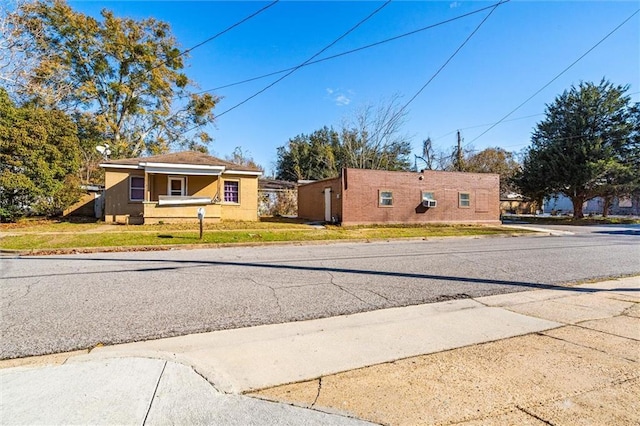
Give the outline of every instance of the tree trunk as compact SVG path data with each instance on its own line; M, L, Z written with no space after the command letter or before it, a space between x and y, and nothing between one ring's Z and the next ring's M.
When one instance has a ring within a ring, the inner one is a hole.
M572 199L573 209L573 218L576 219L581 219L584 217L583 210L584 200L584 196L575 196L570 199Z
M605 196L604 198L603 196L603 208L602 215L605 219L608 215L608 212L610 207L611 207L613 197L609 196Z

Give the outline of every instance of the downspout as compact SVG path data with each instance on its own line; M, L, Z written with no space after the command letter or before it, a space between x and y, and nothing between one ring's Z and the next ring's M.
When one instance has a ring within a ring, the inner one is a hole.
M345 210L347 193L348 183L347 168L343 168L341 175L341 196L340 194L341 200L340 204L339 219L340 223L343 223L345 220L344 214Z

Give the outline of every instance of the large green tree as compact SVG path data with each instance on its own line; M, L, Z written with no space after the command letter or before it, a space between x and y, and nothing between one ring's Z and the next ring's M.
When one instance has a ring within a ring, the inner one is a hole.
M79 145L76 127L71 118L61 111L44 109L33 105L18 107L12 102L4 89L0 89L0 217L4 220L12 220L27 213L50 215L57 214L79 199L79 181L77 175L79 164Z
M520 167L513 154L501 148L497 147L495 148L488 148L476 153L471 154L466 157L463 163L463 171L479 173L494 173L500 175L500 189L502 194L506 194L515 190L512 180L515 175L518 171Z
M279 147L277 151L276 178L289 181L308 180L318 180L337 176L338 170L336 166L335 151L339 144L338 132L330 128L324 127L308 135L302 134L289 140L287 145Z
M193 149L211 141L209 135L201 131L194 136L193 130L213 120L213 110L219 98L209 94L197 95L189 92L192 83L183 72L185 55L181 54L168 24L151 18L140 20L116 17L108 10L102 10L100 20L75 11L62 0L43 0L22 4L11 16L10 25L12 43L7 44L15 51L22 53L16 57L36 59L24 62L31 68L19 75L24 81L15 85L17 96L48 106L53 106L77 113L90 113L94 122L90 127L98 129L109 144L113 158L136 156L142 153L161 153L176 145Z
M547 195L559 193L572 199L574 219L583 217L582 209L584 202L597 196L606 196L625 182L636 180L639 172L632 159L633 152L637 152L637 143L634 139L634 109L627 94L628 86L617 86L603 79L599 84L584 82L565 91L546 107L546 116L536 127L532 136L532 143L525 155L522 170L515 179L524 194L538 200Z

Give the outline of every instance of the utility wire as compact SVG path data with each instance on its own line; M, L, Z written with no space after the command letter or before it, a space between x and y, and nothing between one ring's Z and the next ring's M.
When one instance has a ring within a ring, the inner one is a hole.
M178 56L181 56L188 53L201 46L207 43L224 34L234 28L240 25L254 17L273 6L281 0L274 0L274 1L234 24L222 31L201 42L190 48L180 53Z
M349 34L384 8L391 3L391 0L387 0L384 4L375 10L354 26L318 52L302 63L292 69L284 75L249 97L239 103L217 115L217 117L220 117L235 109L264 92L310 62L318 56L327 50Z
M274 0L274 1L265 6L235 23L223 30L203 41L179 53L174 59L176 59L187 54L188 53L205 44L210 42L215 39L247 21L273 6L281 0ZM154 70L163 65L168 63L169 59L167 59L152 67L150 71ZM186 97L192 95L181 95L177 97Z
M424 27L386 39L337 54L312 61L307 62L302 66L307 66L312 65L354 53L393 41L447 24L460 19L468 17L494 7L494 4L486 7L464 14ZM200 94L218 90L246 83L279 74L295 69L297 67L291 67L289 68L280 70L232 83L201 91L195 94Z
M497 123L492 123L480 124L454 130L436 138L433 138L432 141L436 141L453 134L460 130L467 130L477 128L490 126ZM514 118L507 120L502 121L504 122L508 122L526 119L542 115L545 113L539 113L526 116Z
M462 43L449 57L444 63L428 80L394 115L390 118L384 127L386 127L400 116L412 101L413 102L424 90L440 73L471 39L499 6L510 1L511 0L502 0L497 3L493 4L491 10ZM382 138L386 137L383 133ZM377 137L379 135L373 135Z
M449 63L462 49L477 32L480 28L488 19L499 6L510 1L511 0L501 0L501 1L493 5L492 9L487 15L471 33L463 42L445 62L427 82L418 90L400 110L398 113L400 113L407 108L409 104L415 100L422 92L440 73Z
M455 133L459 130L466 130L494 125L498 125L503 123L521 120L538 116L545 115L545 113L538 113L534 114L500 121L502 122L495 122L483 124L475 125L450 131L446 134L431 139L432 141L436 141L451 135ZM632 96L640 93L640 91L637 91L626 94L626 96ZM517 146L515 145L509 145L512 146ZM520 143L516 145L521 145Z
M523 102L486 130L469 142L467 145L469 145L490 131L523 106L533 98L545 89L566 72L597 47L613 34L636 15L640 12L640 9L638 9L621 23L617 26L583 54L558 74L541 88Z

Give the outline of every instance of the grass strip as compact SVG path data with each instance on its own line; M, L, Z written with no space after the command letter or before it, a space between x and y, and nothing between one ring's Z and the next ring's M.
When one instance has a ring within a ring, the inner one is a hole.
M201 240L197 230L189 231L175 231L163 230L157 233L129 231L125 232L81 233L73 232L49 234L27 234L8 236L0 239L0 248L11 250L31 250L73 248L117 247L126 246L157 246L168 245L221 244L265 242L336 240L352 239L356 240L369 239L420 238L454 236L467 236L523 233L523 231L498 227L478 226L441 226L377 227L331 227L324 229L315 228L278 230L274 229L252 230L205 231Z

